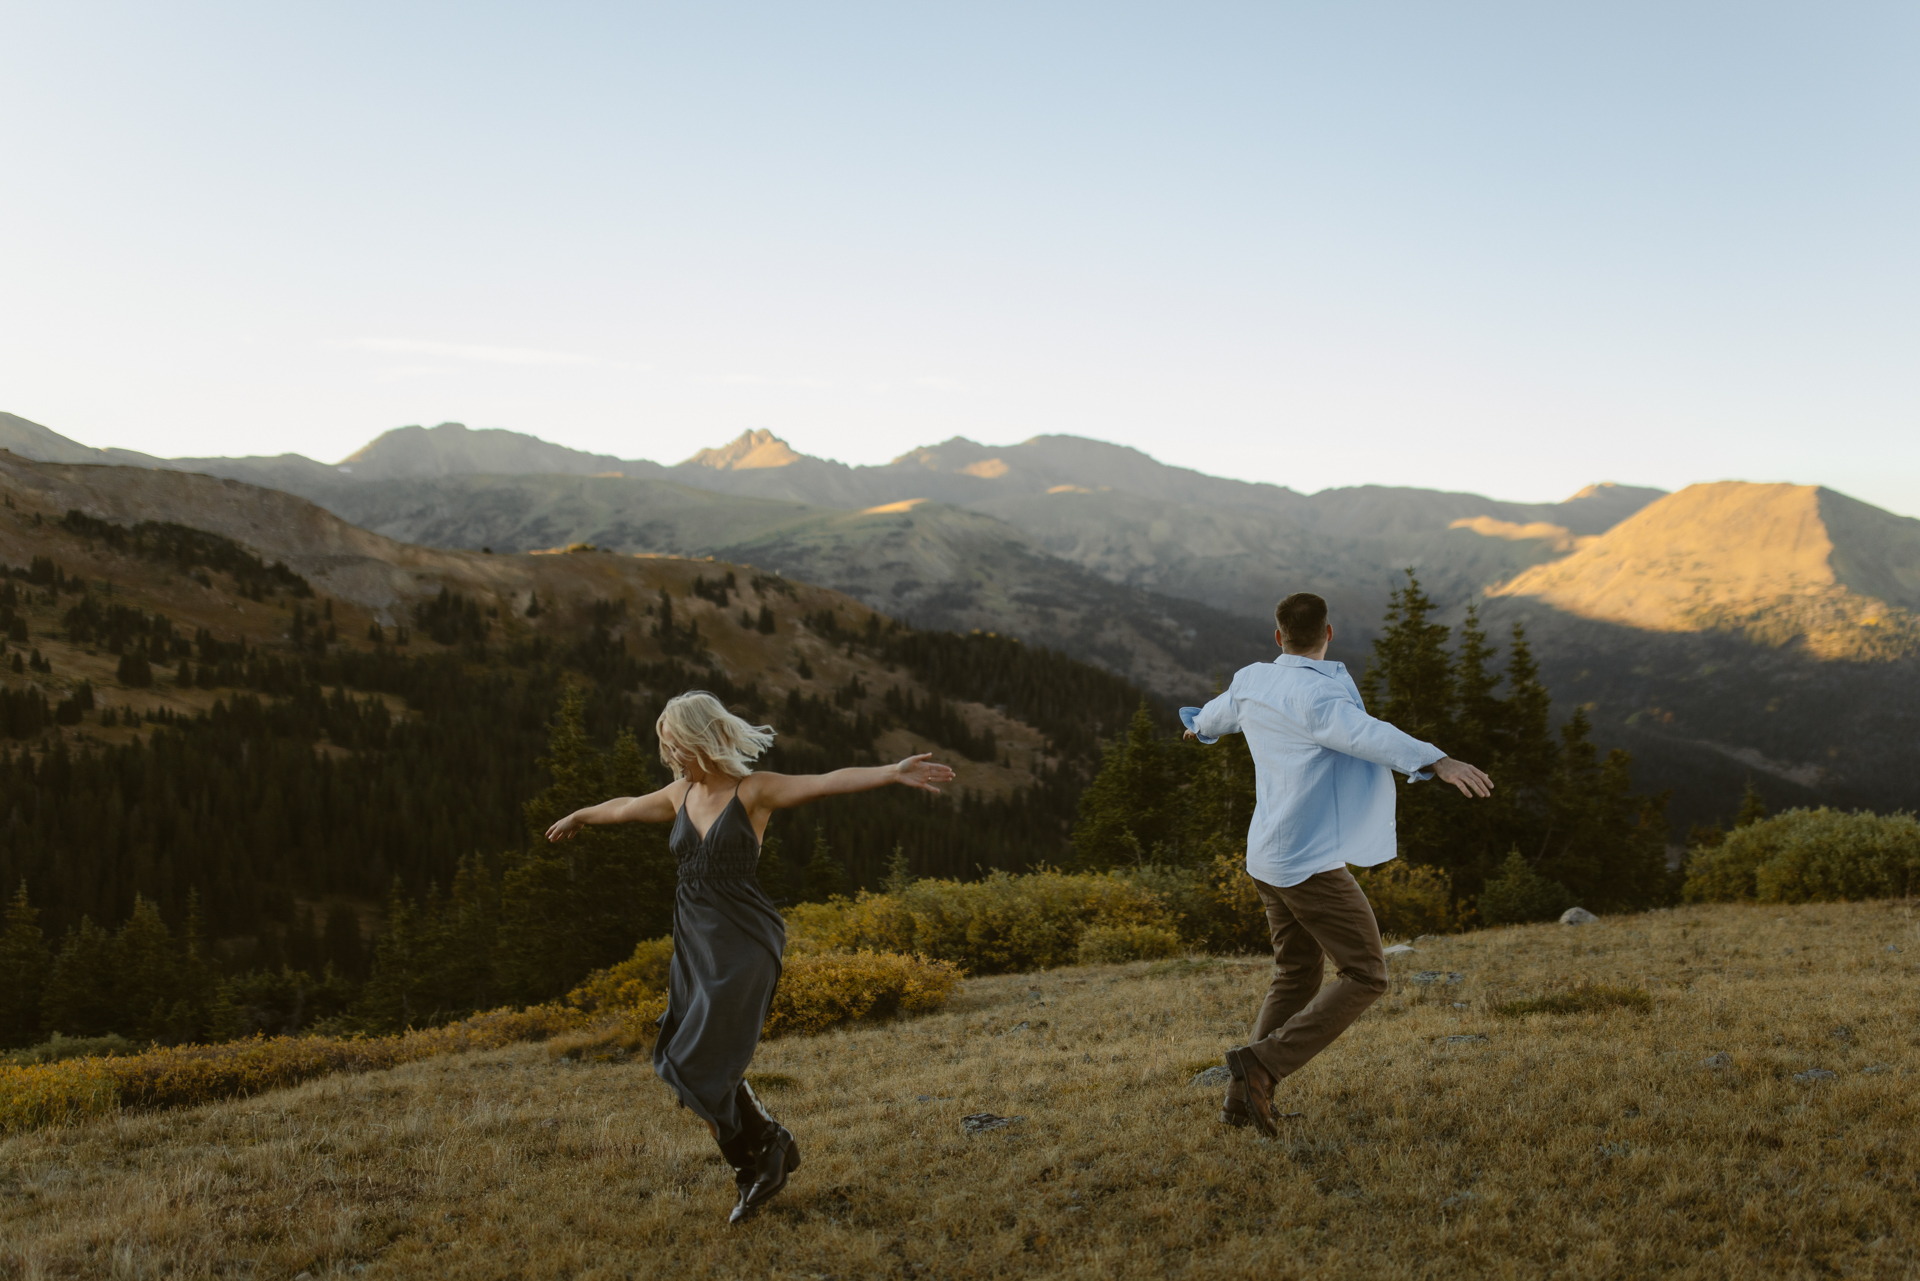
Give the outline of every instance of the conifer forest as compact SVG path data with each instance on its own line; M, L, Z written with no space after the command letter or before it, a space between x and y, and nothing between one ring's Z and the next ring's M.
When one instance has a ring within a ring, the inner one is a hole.
M68 531L198 576L221 572L251 599L280 600L292 620L281 644L226 640L124 600L45 557L0 579L0 627L45 665L27 630L28 596L68 639L117 654L117 691L82 686L58 702L10 687L0 708L0 878L7 904L0 944L0 1042L26 1046L56 1034L176 1043L311 1030L383 1030L432 1024L497 1006L550 1000L670 928L675 874L664 825L596 829L556 848L542 832L571 809L664 784L652 725L667 697L697 687L780 733L764 767L804 773L878 761L881 735L900 729L954 757L992 763L1009 752L963 708L991 707L1045 739L1023 786L988 796L966 790L936 798L892 788L777 815L763 851L761 882L779 904L872 888L901 875L961 878L1041 867L1195 869L1242 847L1254 800L1252 762L1237 736L1211 749L1180 741L1172 711L1113 674L1007 637L917 630L868 611L812 610L739 609L738 628L760 635L796 628L881 676L771 694L714 662L688 597L732 609L737 578L697 579L680 605L665 587L637 618L626 600L589 601L562 632L500 626L499 609L445 588L417 603L406 626L370 626L363 644L341 644L332 604L284 566L265 566L222 539L179 527L115 526L72 514ZM1402 786L1402 852L1449 875L1456 899L1527 917L1574 895L1597 908L1643 906L1669 894L1659 802L1630 795L1623 754L1599 760L1578 712L1557 729L1520 634L1496 672L1493 647L1471 621L1455 641L1409 578L1364 677L1370 708L1502 780L1495 804L1469 807L1439 787ZM138 692L168 685L214 692L206 713L142 710ZM83 718L135 732L113 742L48 732ZM558 607L532 596L528 618Z

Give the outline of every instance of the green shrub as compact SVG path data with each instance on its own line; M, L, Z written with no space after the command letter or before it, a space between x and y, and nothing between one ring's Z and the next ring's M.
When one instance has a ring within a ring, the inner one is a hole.
M1525 923L1552 919L1573 905L1571 894L1562 883L1539 874L1516 849L1510 852L1497 875L1486 883L1478 899L1479 916L1484 923L1492 925Z
M1878 815L1867 812L1849 813L1824 807L1792 810L1733 830L1719 845L1695 850L1682 893L1689 902L1749 900L1777 903L1866 899L1903 896L1920 890L1920 825L1911 814Z
M1178 921L1164 893L1123 873L1073 874L1044 870L1016 877L999 871L978 882L922 879L889 894L862 892L852 899L836 896L824 904L802 904L786 910L791 948L798 951L856 952L863 949L919 954L956 963L976 975L1018 972L1077 963L1082 933L1092 924L1120 927L1150 925L1178 933Z
M153 1108L187 1106L247 1096L332 1074L374 1071L443 1054L494 1048L576 1030L587 1021L581 1013L553 1005L519 1010L501 1009L437 1028L373 1038L297 1037L256 1038L218 1045L157 1046L130 1055L88 1056L28 1065L0 1067L0 1134L103 1115L118 1107Z
M1117 926L1096 924L1088 927L1082 932L1077 952L1077 961L1082 964L1111 963L1158 959L1178 955L1183 949L1179 935L1171 929L1150 925Z
M124 1037L114 1034L95 1037L66 1037L56 1032L45 1042L0 1055L0 1064L25 1065L58 1063L72 1058L122 1056L137 1053L141 1047Z
M1450 878L1441 869L1412 864L1400 857L1380 866L1355 870L1354 875L1372 906L1381 935L1390 938L1410 938L1427 933L1443 933L1453 928Z
M918 956L862 950L850 954L827 952L788 952L763 1033L770 1037L790 1033L816 1033L847 1022L932 1012L942 1006L963 978L958 965ZM656 1023L666 1009L666 967L671 955L671 938L643 941L629 961L592 973L568 998L575 1008L613 1017L555 1043L552 1054L571 1059L618 1059L652 1045Z

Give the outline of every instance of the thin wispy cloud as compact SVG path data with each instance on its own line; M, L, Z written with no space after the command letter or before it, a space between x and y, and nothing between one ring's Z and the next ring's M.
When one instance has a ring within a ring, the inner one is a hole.
M596 358L588 355L532 349L405 339L364 338L338 344L347 348L384 353L432 356L464 360L473 362L514 365L590 365L599 363Z

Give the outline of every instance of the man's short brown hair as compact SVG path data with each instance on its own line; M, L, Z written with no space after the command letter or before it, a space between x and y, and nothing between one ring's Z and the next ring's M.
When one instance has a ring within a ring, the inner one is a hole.
M1275 613L1278 630L1282 633L1285 645L1297 649L1313 649L1325 635L1329 610L1324 599L1314 593L1298 592L1289 595L1278 604Z

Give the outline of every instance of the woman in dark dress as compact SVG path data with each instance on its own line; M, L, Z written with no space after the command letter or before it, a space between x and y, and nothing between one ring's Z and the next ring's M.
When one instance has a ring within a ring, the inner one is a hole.
M670 700L655 724L662 757L676 777L667 787L646 796L613 799L572 813L548 829L550 842L569 838L583 826L631 822L674 822L669 842L679 864L667 1008L654 1049L654 1070L708 1127L736 1174L738 1200L730 1221L745 1219L779 1192L800 1158L793 1136L772 1118L744 1080L780 976L785 922L759 887L756 871L762 837L772 812L816 799L897 784L937 793L954 771L921 753L889 766L843 769L822 775L790 776L751 770L751 764L774 740L771 727L747 725L710 694L696 690Z

